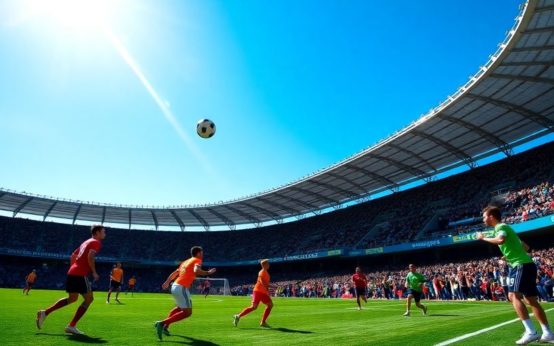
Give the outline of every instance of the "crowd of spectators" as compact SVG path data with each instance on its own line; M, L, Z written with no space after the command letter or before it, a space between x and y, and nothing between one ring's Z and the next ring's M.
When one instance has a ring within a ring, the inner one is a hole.
M423 288L425 299L442 300L483 300L496 301L507 300L508 284L508 265L498 257L486 259L476 259L468 261L449 263L440 263L418 267L417 271L423 274L427 280ZM350 298L356 295L351 280L354 269L349 273L330 275L324 273L300 280L281 280L273 283L273 295L284 297L323 298ZM408 272L407 263L404 267L388 268L376 268L364 274L368 280L366 293L368 299L402 299L406 297L405 278ZM554 301L554 248L549 248L532 252L533 260L537 266L537 288L539 292L539 299L545 301ZM231 290L232 294L239 295L247 295L252 293L253 285L247 283L234 286Z

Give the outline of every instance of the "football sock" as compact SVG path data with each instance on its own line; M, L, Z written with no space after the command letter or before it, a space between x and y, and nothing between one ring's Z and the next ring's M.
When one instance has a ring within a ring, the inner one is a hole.
M522 322L525 328L527 333L532 334L536 333L536 330L532 323L533 322L529 319L525 319L527 320L522 320Z
M169 313L167 317L168 317L168 318L181 311L181 309L177 307L174 307Z
M190 313L183 311L179 311L181 312L176 313L162 321L162 324L166 326L168 326L173 323L184 319L190 316Z
M552 330L550 328L548 324L541 324L541 328L543 332L543 334L552 334Z
M68 305L68 300L67 298L63 298L59 300L58 300L55 304L45 310L45 314L48 315L52 312L67 305Z
M77 323L83 315L84 315L88 308L88 306L84 306L84 304L81 304L78 308L72 320L69 325L73 327L75 327Z
M265 323L271 311L271 308L270 307L266 307L263 314L262 319L262 323Z
M254 310L253 308L248 307L244 309L239 315L239 317L242 317L248 314Z

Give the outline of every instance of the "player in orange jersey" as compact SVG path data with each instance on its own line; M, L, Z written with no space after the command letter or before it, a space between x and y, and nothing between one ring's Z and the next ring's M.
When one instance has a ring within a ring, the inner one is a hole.
M134 275L128 280L128 287L126 292L124 293L127 294L129 292L131 292L132 296L135 288L136 283L136 279Z
M172 281L174 281L171 287L171 294L173 295L176 305L169 313L168 317L161 321L157 321L154 326L159 339L162 340L162 334L169 335L168 327L172 323L188 318L192 313L192 304L189 291L190 287L197 275L204 276L210 275L216 272L215 267L207 271L202 269L203 249L199 246L195 246L191 248L191 258L182 262L176 270L168 276L167 280L162 285L162 289L167 289Z
M123 282L123 276L124 270L123 272L122 266L120 262L118 262L115 268L113 268L110 274L110 286L108 294L106 303L109 304L112 291L116 290L116 295L115 300L116 302L121 303L118 298L119 294L121 291L121 286Z
M36 280L37 276L36 271L34 268L26 277L26 285L24 289L23 290L23 294L24 294L28 295L30 290L34 284Z
M266 305L260 324L261 327L270 328L266 321L270 313L273 306L273 303L270 297L269 291L270 281L270 276L268 272L270 266L268 258L260 261L262 269L259 271L257 280L253 292L251 305L236 315L234 315L233 323L235 327L238 325L240 318L257 309L260 302Z

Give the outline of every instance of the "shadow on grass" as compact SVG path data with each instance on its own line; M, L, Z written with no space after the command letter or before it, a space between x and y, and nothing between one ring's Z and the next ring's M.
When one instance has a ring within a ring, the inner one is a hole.
M454 314L430 314L427 316L434 317L453 317L460 316L462 315Z
M96 344L100 344L107 343L107 341L99 337L93 337L85 335L81 335L61 334L41 333L37 333L34 335L40 335L58 337L62 337L66 339L67 340L84 343Z
M163 339L163 342L174 343L189 345L196 346L218 346L218 344L209 341L198 339L197 339L187 336L175 334L170 335L173 336L179 337L183 339L183 341L179 341L169 340L166 338Z
M310 334L315 333L311 331L299 330L290 329L288 328L279 327L277 328L240 328L238 329L245 330L259 330L272 331L276 331L286 333L291 333L306 334Z

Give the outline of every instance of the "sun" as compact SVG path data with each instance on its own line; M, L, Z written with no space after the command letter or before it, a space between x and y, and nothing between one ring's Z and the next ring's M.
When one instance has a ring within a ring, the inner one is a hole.
M37 15L46 17L65 29L76 30L95 30L102 29L107 23L107 21L111 14L115 1L97 0L37 0L28 4L32 7L32 11Z

